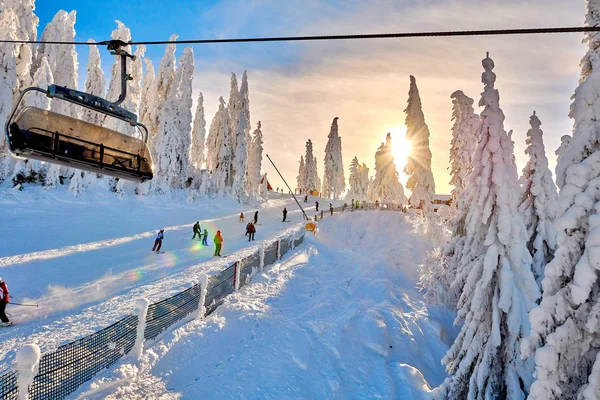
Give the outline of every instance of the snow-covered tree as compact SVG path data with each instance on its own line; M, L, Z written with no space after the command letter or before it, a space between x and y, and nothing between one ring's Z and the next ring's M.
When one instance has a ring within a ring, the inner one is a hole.
M430 133L423 114L421 102L415 78L410 75L410 84L408 104L405 110L406 114L406 124L407 128L406 139L411 142L411 152L408 156L405 172L409 177L407 183L407 188L412 191L409 202L413 207L422 207L425 214L430 210L432 201L435 194L435 185L431 169L431 160L432 156L429 146L429 139Z
M345 180L342 156L341 139L338 133L338 117L334 117L328 137L328 141L325 148L324 169L322 192L322 197L331 198L338 200L345 189Z
M211 123L207 144L207 165L212 174L212 178L216 192L222 195L227 193L230 187L229 183L230 181L231 165L233 158L230 135L230 123L229 112L225 106L224 100L221 96L219 99L219 107Z
M156 184L155 189L159 192L167 192L172 188L185 188L189 177L192 113L192 81L194 70L194 61L192 47L187 47L179 61L179 66L173 83L170 88L169 94L162 110L159 127L155 142L157 157L154 161L155 165Z
M246 83L246 90L245 94L238 91L236 75L232 73L231 82L230 104L228 105L231 121L233 158L231 175L232 179L231 188L231 195L238 201L246 200L248 156L248 146L247 139L249 128L249 111L245 109L245 105L248 105L247 99L242 98L248 94L247 89L247 80Z
M315 191L320 191L321 184L319 177L318 178L317 163L316 157L313 156L313 146L312 142L309 138L306 144L306 153L304 158L305 166L304 188L306 192Z
M18 90L18 81L16 69L16 59L19 49L14 43L0 43L0 70L3 72L0 75L0 120L5 121L8 117L10 113L13 100L13 94ZM17 17L15 13L12 9L3 9L0 15L0 40L18 40L17 33ZM7 150L5 140L5 134L0 134L0 156L2 159L0 169L0 181L6 178L8 172L10 159L6 154Z
M350 188L344 199L348 202L353 200L361 202L369 200L369 168L364 163L361 165L355 156L350 165L349 184Z
M260 183L259 192L259 196L262 200L266 201L268 198L268 184L267 173L263 173Z
M559 198L559 215L555 224L557 232L557 248L554 259L547 265L542 283L543 295L541 303L530 313L531 335L523 345L524 356L535 356L537 382L532 383L530 399L597 399L600 392L600 288L598 284L598 271L600 267L600 158L600 121L598 114L600 103L600 35L596 32L587 32L583 38L588 50L581 62L582 71L578 86L572 98L570 116L574 121L573 135L560 155L561 166L557 168L557 182L562 182ZM600 26L600 0L588 0L587 5L586 26Z
M155 77L154 68L152 62L149 58L144 58L145 66L145 73L143 78L142 87L142 92L138 117L140 122L144 124L148 124L149 116L150 111L153 106L154 100L154 83Z
M300 194L304 194L306 193L305 186L306 169L303 155L301 155L301 158L299 164L298 174L296 179L297 183L297 187Z
M404 193L404 189L399 180L398 171L397 173L394 157L392 150L392 142L391 133L386 134L386 142L381 144L375 155L375 176L370 189L370 198L374 201L404 205L407 201Z
M452 129L452 135L450 153L450 172L451 178L450 183L454 188L451 193L453 206L458 209L458 203L467 184L467 178L472 168L472 159L477 145L478 139L477 134L479 126L479 117L475 113L473 107L473 99L465 95L461 90L453 92L451 96L453 104L452 119L454 122Z
M519 212L523 216L529 239L527 243L527 247L533 258L532 270L539 284L541 282L546 264L552 260L556 246L556 232L554 226L554 221L558 212L557 193L548 164L548 160L545 153L545 148L542 137L541 122L534 112L530 119L531 128L527 133L527 146L525 153L529 155L529 160L524 169L520 179L521 189L521 197L519 207Z
M203 94L200 92L198 96L197 105L193 123L191 152L190 157L192 167L193 166L195 171L201 170L205 160L205 155L206 123L204 109L204 105Z
M239 94L239 106L241 110L241 114L247 122L245 129L246 139L247 144L250 145L252 138L250 134L251 127L250 122L250 116L249 93L249 87L248 82L247 71L244 71L240 87Z
M357 197L355 200L364 201L369 201L369 190L371 181L369 175L369 169L364 162L359 168L359 184L358 188Z
M262 163L263 143L263 136L261 130L261 122L258 121L256 129L251 136L252 140L249 151L248 168L248 179L249 195L255 198L260 196L260 187Z
M516 171L512 165L512 142L503 127L504 115L499 105L499 93L494 87L496 76L493 71L494 63L488 56L482 62L485 71L482 75L484 90L479 104L486 107L481 114L480 140L473 158L473 167L466 190L466 195L473 199L467 218L467 232L466 241L457 272L457 279L464 283L458 303L457 324L464 322L457 338L443 360L450 376L443 386L446 398L486 399L491 398L525 399L531 380L531 364L520 359L520 342L530 332L526 315L534 306L539 293L531 268L531 257L526 246L527 234L523 220L517 210L519 188Z
M154 78L153 95L146 99L145 107L147 108L143 122L146 124L150 135L149 141L153 159L156 158L154 142L159 129L160 119L163 113L162 110L169 94L175 78L176 61L175 54L176 46L175 42L178 36L173 34L169 39L173 43L166 46L165 52L161 61L158 72Z
M15 13L17 24L16 36L18 40L27 41L33 41L37 40L37 29L39 22L39 18L34 14L35 6L35 0L3 0L1 6L2 10L11 9ZM36 70L32 70L33 63L35 59L36 49L35 44L31 43L23 43L17 45L16 71L19 85L18 90L31 86Z

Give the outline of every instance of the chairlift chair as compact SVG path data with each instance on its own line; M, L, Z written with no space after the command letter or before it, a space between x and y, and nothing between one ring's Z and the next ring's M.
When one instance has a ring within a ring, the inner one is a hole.
M37 87L30 87L23 90L5 126L8 148L13 155L81 169L106 175L139 182L151 180L153 176L151 157L147 146L148 130L144 125L138 122L135 114L119 106L126 98L127 80L133 79L126 72L126 58L136 58L122 49L128 44L114 39L100 44L107 44L111 54L121 57L121 94L118 100L114 102L80 91L56 85L50 85L47 90ZM22 100L27 93L40 92L51 98L56 98L126 122L140 130L141 139L71 117L34 107L21 107Z

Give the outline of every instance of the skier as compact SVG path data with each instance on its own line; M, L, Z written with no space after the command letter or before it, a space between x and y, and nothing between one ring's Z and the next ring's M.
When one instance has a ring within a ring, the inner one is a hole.
M155 241L152 251L154 251L157 253L159 253L162 245L162 241L164 237L164 229L161 229L158 234Z
M304 198L304 203L307 203L308 201L308 197L306 194Z
M215 249L214 256L218 256L221 257L221 249L223 241L223 238L219 229L214 237Z
M249 234L250 226L252 223L253 222L249 222L246 226L246 231L245 236L248 236Z
M375 202L375 206L377 210L379 207L379 201L378 198Z
M0 319L1 321L0 326L4 327L12 325L5 313L6 305L9 303L10 299L8 288L5 282L0 277Z
M287 212L287 210L284 206L283 213L283 218L282 222L286 222Z
M254 238L255 232L256 234L256 229L253 223L251 222L247 225L249 225L247 231L249 239L248 241L255 240Z
M316 210L318 213L319 209L319 204L317 200L315 203L316 207Z
M199 221L198 221L194 224L193 229L193 241L195 238L197 234L200 241L202 237Z
M206 228L204 231L204 232L202 240L202 245L207 246L208 246L207 241L208 233Z
M244 221L244 216L243 211L240 215L240 223L243 223Z
M256 211L254 215L254 224L256 225L258 221L258 211Z
M330 204L330 208L329 206L330 210L330 216L334 215L333 214L333 207L331 202Z
M354 199L352 199L351 202L351 208L353 211L354 207Z

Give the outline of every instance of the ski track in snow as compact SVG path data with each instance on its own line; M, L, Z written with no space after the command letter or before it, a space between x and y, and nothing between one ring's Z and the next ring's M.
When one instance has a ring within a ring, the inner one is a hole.
M0 258L1 276L8 282L14 302L39 305L39 307L20 307L9 304L8 315L16 324L13 328L0 331L0 372L9 369L19 346L28 343L37 343L44 352L108 326L132 311L136 300L143 297L155 302L184 290L197 280L200 273L214 274L260 248L262 240L270 241L298 230L301 219L301 212L290 197L281 196L259 208L259 228L256 241L250 245L243 234L245 225L238 221L240 211L245 212L246 222L253 217L247 206L235 204L217 210L211 214L223 216L201 220L201 228L209 230L209 247L201 247L190 240L193 222L168 226L163 244L164 254L149 254L157 229L127 236L8 256ZM225 234L224 258L212 258L212 237L218 228ZM288 208L288 216L294 218L296 224L281 224L281 211L284 205ZM15 227L15 235L26 237L27 220L17 220L21 226ZM38 248L52 242L55 238L50 236L45 243L32 243ZM180 220L191 211L183 209L183 214L174 214L174 218ZM80 235L74 230L69 237L79 239ZM120 217L127 224L127 214ZM62 235L57 241L68 239ZM89 236L94 232L84 232Z
M75 397L80 399L211 398L217 393L220 399L254 398L269 399L292 398L374 398L423 399L430 395L430 387L440 384L447 377L440 362L448 347L447 336L456 336L457 330L452 326L453 315L436 309L427 309L412 277L424 254L422 239L416 237L403 215L372 212L347 213L322 223L317 237L308 235L302 247L289 253L286 259L269 266L248 285L228 297L218 310L203 321L192 321L169 332L153 343L147 343L140 361L124 360L82 387Z

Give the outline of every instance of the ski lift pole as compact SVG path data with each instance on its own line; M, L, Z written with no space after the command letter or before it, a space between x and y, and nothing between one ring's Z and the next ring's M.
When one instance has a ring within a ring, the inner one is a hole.
M271 159L268 154L266 156L273 166L285 184L287 186L295 201L301 210L306 220L310 220L310 219L307 215L293 192L280 172Z

